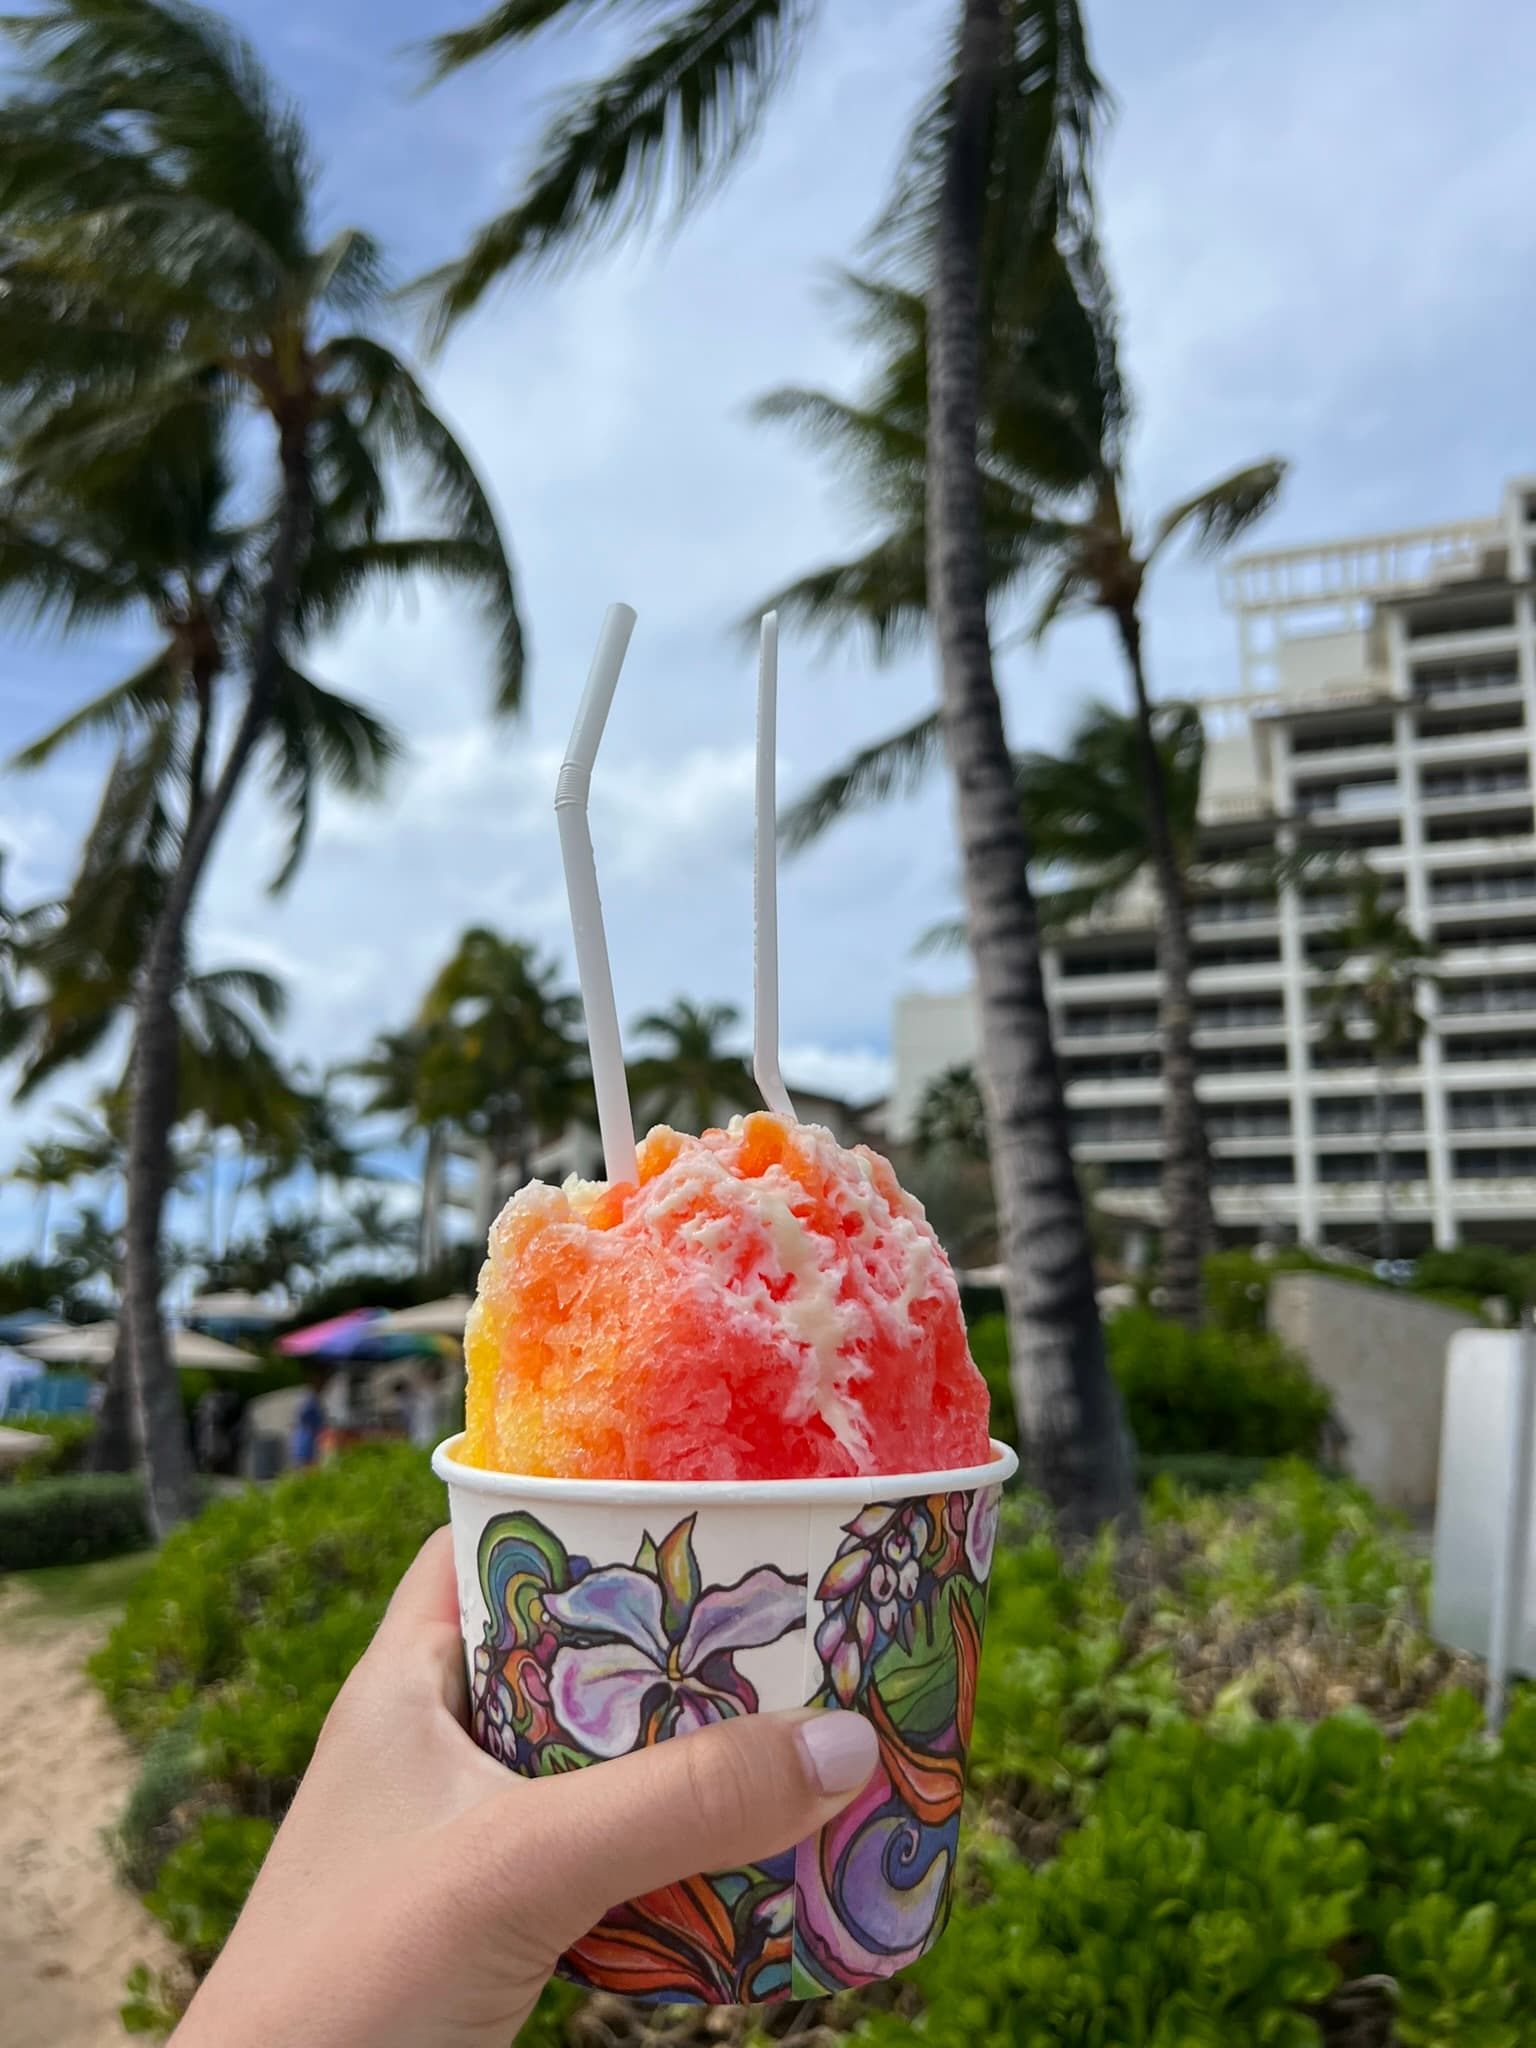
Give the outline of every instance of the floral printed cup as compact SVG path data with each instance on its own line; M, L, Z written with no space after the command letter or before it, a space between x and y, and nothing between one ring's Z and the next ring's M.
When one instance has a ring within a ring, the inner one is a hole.
M433 1456L449 1495L476 1742L511 1768L532 1776L584 1766L734 1715L814 1704L865 1713L880 1734L880 1767L855 1801L817 1836L759 1866L693 1878L616 1908L562 1959L561 1974L580 1984L649 2000L722 2004L817 1996L891 1975L933 1946L948 1915L989 1574L1002 1486L1018 1467L1013 1451L994 1442L990 1464L960 1471L872 1479L679 1484L521 1478L459 1464L453 1438Z

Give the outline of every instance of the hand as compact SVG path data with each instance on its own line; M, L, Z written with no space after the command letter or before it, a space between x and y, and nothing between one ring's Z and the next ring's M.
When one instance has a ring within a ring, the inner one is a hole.
M307 1773L231 1937L174 2037L178 2048L504 2048L529 2012L560 1954L617 1902L701 1871L725 1869L776 1854L819 1829L866 1782L876 1763L875 1731L858 1714L806 1712L741 1717L608 1763L542 1780L522 1780L478 1750L465 1731L466 1685L450 1539L445 1529L430 1538L396 1592L375 1639L336 1700Z

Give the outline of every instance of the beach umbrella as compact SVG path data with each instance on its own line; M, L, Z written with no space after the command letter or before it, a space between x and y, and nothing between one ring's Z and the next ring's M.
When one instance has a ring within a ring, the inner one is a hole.
M73 1328L20 1347L25 1356L46 1364L110 1365L116 1353L119 1333L117 1322L102 1322ZM175 1327L166 1333L172 1360L176 1368L255 1372L263 1370L262 1360L200 1332Z
M42 1310L20 1310L0 1317L0 1344L16 1344L66 1332L71 1327Z
M269 1327L287 1320L292 1312L288 1306L275 1306L248 1292L232 1291L198 1296L187 1305L186 1315L192 1320L255 1328Z
M277 1349L290 1357L346 1360L360 1356L370 1334L385 1313L380 1309L359 1308L292 1332L278 1340Z
M440 1335L462 1340L468 1312L473 1298L466 1294L456 1294L439 1300L397 1311L387 1315L377 1324L375 1334L382 1336L411 1335Z

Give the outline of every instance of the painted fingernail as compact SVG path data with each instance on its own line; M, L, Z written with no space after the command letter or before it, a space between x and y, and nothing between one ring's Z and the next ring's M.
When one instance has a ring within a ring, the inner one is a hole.
M831 1796L854 1791L868 1780L878 1760L878 1741L872 1725L856 1712L832 1710L819 1713L799 1725L797 1739L812 1776L823 1794Z

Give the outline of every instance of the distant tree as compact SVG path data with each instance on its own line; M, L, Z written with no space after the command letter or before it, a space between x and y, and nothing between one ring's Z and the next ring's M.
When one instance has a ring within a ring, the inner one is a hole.
M756 1089L747 1060L721 1043L740 1025L740 1012L732 1005L721 1003L697 1004L681 996L666 1010L637 1017L633 1027L637 1039L652 1041L657 1050L646 1052L630 1066L631 1084L646 1119L698 1134L716 1124L721 1117L751 1106L756 1100Z
M559 985L557 971L530 946L479 927L468 929L426 993L417 1018L421 1049L419 1116L425 1125L445 1124L483 1145L491 1171L484 1176L475 1236L482 1243L492 1221L490 1195L510 1170L520 1186L532 1176L533 1151L540 1138L557 1134L589 1097L581 1040L576 1036L581 1014L579 997Z
M41 1139L28 1146L10 1169L11 1178L19 1185L34 1188L38 1196L37 1231L34 1255L39 1263L46 1264L50 1256L50 1238L49 1229L52 1198L57 1191L68 1188L78 1176L78 1167L69 1149L57 1140Z
M913 1137L917 1149L925 1155L948 1154L957 1158L985 1161L988 1156L985 1116L979 1081L972 1065L955 1065L934 1078L925 1089L917 1111Z
M1433 966L1438 948L1414 931L1400 908L1387 900L1383 878L1369 869L1354 878L1344 919L1325 935L1323 950L1333 972L1324 991L1324 1045L1334 1050L1364 1044L1375 1070L1375 1127L1379 1208L1378 1256L1385 1261L1395 1257L1395 1225L1392 1188L1392 1089L1396 1072L1418 1048L1426 1025L1418 1004L1422 993L1436 984Z

